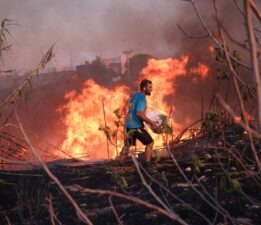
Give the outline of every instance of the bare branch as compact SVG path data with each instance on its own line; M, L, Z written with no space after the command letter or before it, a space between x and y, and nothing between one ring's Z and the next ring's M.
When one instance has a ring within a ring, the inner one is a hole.
M52 225L55 225L55 220L59 225L63 225L62 224L58 219L55 213L55 211L53 205L52 199L52 195L50 194L48 199L47 197L48 204L48 208L49 212Z
M193 36L189 34L178 24L177 25L177 26L188 38L193 39L202 39L209 38L209 34L204 35L200 36Z
M70 190L75 191L75 190L79 191L83 193L89 193L102 195L113 196L130 201L136 203L137 203L151 209L155 210L162 215L174 221L176 221L180 223L181 224L186 224L181 221L176 217L175 216L164 209L160 207L145 201L139 198L132 196L125 195L123 194L108 190L94 189L87 188L80 185L73 185L71 186L65 186Z
M259 68L257 56L256 43L254 36L253 26L252 19L250 2L249 0L245 0L245 6L246 16L245 16L247 28L248 35L250 43L251 55L252 66L254 70L254 76L256 84L257 97L258 125L259 132L261 135L261 81L259 72Z
M77 216L85 223L89 225L93 225L93 224L81 209L76 202L65 188L61 183L57 177L51 172L47 166L42 160L40 156L38 154L28 138L27 134L25 133L24 129L17 112L15 108L15 116L19 125L21 133L22 133L31 150L33 154L41 165L47 174L56 184L62 192L67 198L71 203L75 209Z
M238 78L238 75L235 70L230 59L228 52L226 43L221 30L221 27L219 26L220 22L220 18L216 5L216 0L214 0L214 7L220 35L224 48L225 57L228 64L229 68L232 73L233 82L235 87L241 110L241 111L243 115L246 128L247 128L248 131L250 127L246 116L246 112L245 108L241 94L238 83L236 79L237 76ZM256 162L258 166L260 172L261 174L261 167L258 155L253 141L252 135L249 131L248 133L250 141L251 148Z
M230 105L225 102L223 98L222 98L220 94L216 93L218 94L215 95L216 97L219 101L223 107L228 113L230 116L230 117L234 119L236 116L236 115L233 111ZM241 121L237 124L240 126L245 130L250 133L254 136L260 139L261 139L261 135L254 130L250 128L247 127L246 124Z
M233 217L221 206L216 202L213 203L206 199L204 195L198 190L195 187L187 177L182 170L179 165L173 154L169 151L171 157L174 163L178 169L180 173L189 185L204 201L211 207L225 217L228 217L232 224L235 225L236 225ZM216 206L214 205L215 203L216 205Z
M110 206L116 218L119 225L123 225L123 223L120 219L116 210L112 202L112 196L109 196L109 200Z
M261 13L256 4L253 0L250 0L251 6L252 9L256 16L259 20L261 23Z
M194 0L186 0L186 1L191 3L197 15L202 26L208 34L209 36L220 49L224 50L223 46L219 43L219 41L215 38L210 30L206 24L203 18L204 17L202 17L197 5ZM241 65L250 70L253 70L253 68L246 63L243 62L238 60L237 58L230 54L230 57L236 62Z
M140 170L139 165L137 161L137 160L133 154L131 154L132 161L133 161L135 166L142 181L142 183L148 190L151 194L156 200L159 203L163 206L163 208L171 214L174 214L172 215L178 219L176 220L179 220L181 224L188 224L183 220L174 212L167 206L166 205L156 194L152 189L150 185L146 182Z

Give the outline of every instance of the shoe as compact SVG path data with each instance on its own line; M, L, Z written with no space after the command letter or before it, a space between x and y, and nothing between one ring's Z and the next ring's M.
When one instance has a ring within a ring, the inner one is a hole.
M157 172L156 168L152 166L150 162L146 162L144 166L145 170L149 173L152 174L157 173Z

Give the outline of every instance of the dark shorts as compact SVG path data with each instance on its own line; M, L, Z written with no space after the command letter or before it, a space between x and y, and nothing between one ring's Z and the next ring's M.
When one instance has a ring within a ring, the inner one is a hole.
M137 139L144 145L148 145L152 143L153 141L153 140L149 133L143 128L126 128L127 133L125 141L125 145L129 146L133 146L136 145L136 139Z

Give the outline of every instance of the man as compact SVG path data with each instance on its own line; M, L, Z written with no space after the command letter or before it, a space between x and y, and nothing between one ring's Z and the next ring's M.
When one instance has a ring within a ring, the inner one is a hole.
M140 91L135 93L132 97L130 101L129 109L126 120L126 125L125 125L127 133L124 145L120 155L120 160L123 160L128 154L130 146L136 146L136 138L145 145L145 166L150 166L151 155L152 155L154 141L148 132L144 128L144 122L148 123L151 127L152 130L157 129L158 125L153 121L146 117L145 113L146 107L146 95L151 95L152 89L152 81L145 79L140 82Z

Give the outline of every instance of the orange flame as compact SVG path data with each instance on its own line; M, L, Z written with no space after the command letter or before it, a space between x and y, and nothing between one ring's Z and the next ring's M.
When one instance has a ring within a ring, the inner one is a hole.
M205 65L201 63L198 63L198 66L190 69L190 73L193 74L195 74L199 76L203 79L208 77L209 73L209 68Z
M65 94L65 98L68 99L68 103L59 109L66 112L63 121L66 127L65 132L65 139L61 147L76 158L107 158L107 146L105 134L98 129L108 132L111 131L113 126L115 129L115 110L123 107L124 103L129 96L130 91L128 87L124 86L119 86L111 90L97 84L92 80L86 80L80 94L78 94L74 91ZM169 59L150 59L147 65L142 71L139 77L139 81L145 78L151 80L153 84L153 90L151 96L147 96L147 111L153 109L161 112L167 116L171 110L175 114L176 106L170 106L163 100L166 96L175 94L175 80L177 76L184 76L189 75L193 72L198 74L203 78L207 77L208 71L208 66L198 63L198 67L194 68L188 72L186 67L188 63L189 56L183 56L178 59L167 58ZM155 141L155 145L162 145L163 141L161 135L152 134ZM115 157L116 154L114 142L109 142L110 157ZM175 131L179 131L185 125L172 121ZM105 127L104 120L102 101L104 101L107 127ZM119 137L118 146L123 145L123 137ZM191 121L191 118L186 118L187 123Z
M128 95L128 88L124 86L117 87L113 90L110 90L97 84L92 80L87 80L84 84L83 88L80 94L77 97L75 91L66 93L65 98L69 100L69 102L61 108L67 112L67 113L63 121L66 126L66 138L62 144L62 148L67 150L69 154L70 154L76 158L101 158L106 157L107 151L105 135L101 132L99 132L100 127L102 127L104 123L104 117L102 104L103 100L106 108L106 118L108 127L112 126L114 120L113 115L114 115L113 111L118 108L121 103L125 100Z

